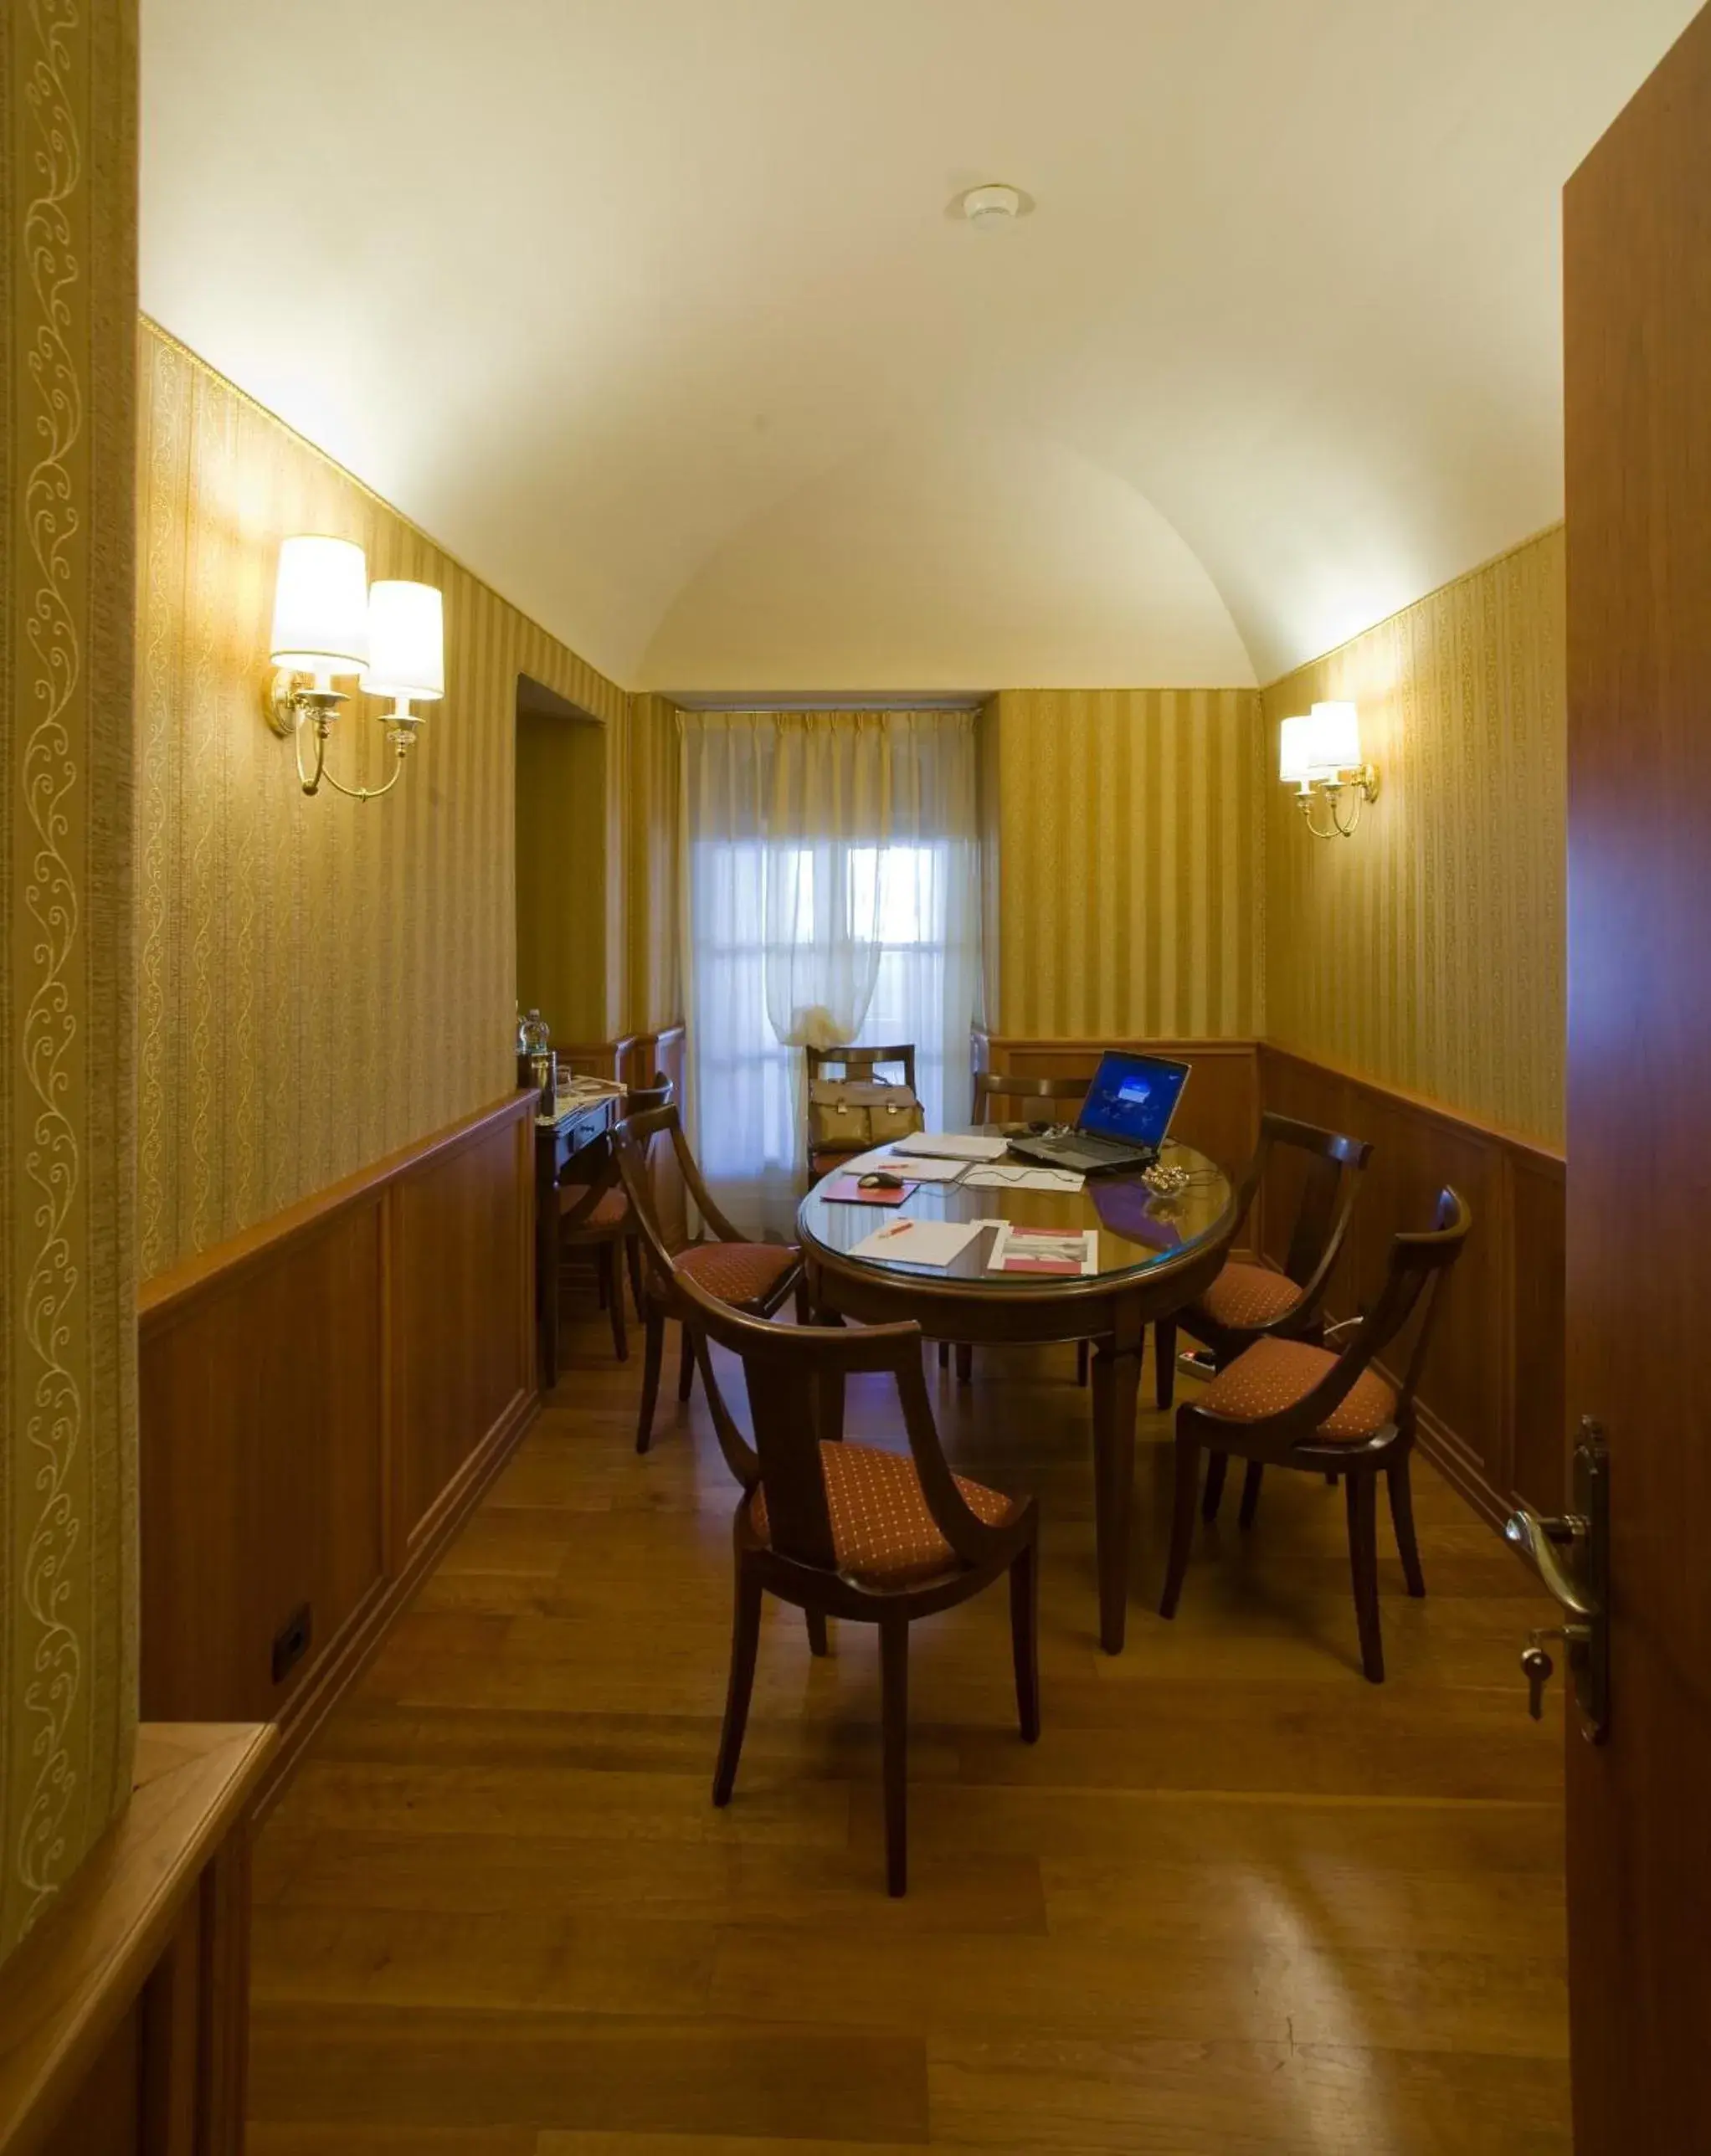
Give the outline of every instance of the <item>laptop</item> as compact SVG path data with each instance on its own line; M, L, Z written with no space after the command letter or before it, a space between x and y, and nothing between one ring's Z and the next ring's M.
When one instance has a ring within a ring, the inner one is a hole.
M1166 1136L1190 1068L1186 1063L1108 1051L1102 1058L1075 1129L1064 1133L1011 1139L1009 1148L1015 1155L1050 1166L1070 1168L1086 1174L1143 1168L1154 1163Z

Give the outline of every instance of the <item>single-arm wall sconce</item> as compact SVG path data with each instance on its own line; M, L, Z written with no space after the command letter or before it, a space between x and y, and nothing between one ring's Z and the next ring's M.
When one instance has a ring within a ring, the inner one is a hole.
M430 586L384 580L368 588L364 551L353 542L314 535L287 537L280 547L271 644L275 672L265 697L265 716L277 734L294 738L299 778L306 795L316 794L323 779L337 792L359 800L379 798L396 784L423 719L410 710L412 701L434 701L444 693L441 594ZM393 698L387 732L397 760L391 777L381 788L346 786L326 768L326 742L346 695L333 687L334 677L355 674L365 692ZM306 762L305 732L314 737L312 768Z
M1285 718L1281 729L1279 776L1283 782L1298 786L1297 803L1310 830L1318 838L1351 837L1359 824L1363 804L1376 799L1379 781L1374 766L1362 759L1357 706L1351 702L1315 702L1309 715ZM1327 826L1314 820L1314 803L1323 798L1331 819ZM1343 803L1345 793L1350 798L1346 819Z

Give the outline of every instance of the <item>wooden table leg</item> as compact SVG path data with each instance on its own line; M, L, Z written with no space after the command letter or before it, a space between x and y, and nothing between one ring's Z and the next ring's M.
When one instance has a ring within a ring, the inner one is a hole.
M1109 1655L1121 1652L1125 1641L1137 1407L1141 1363L1140 1343L1120 1336L1097 1342L1092 1363L1092 1399L1095 1468L1096 1539L1102 1648Z

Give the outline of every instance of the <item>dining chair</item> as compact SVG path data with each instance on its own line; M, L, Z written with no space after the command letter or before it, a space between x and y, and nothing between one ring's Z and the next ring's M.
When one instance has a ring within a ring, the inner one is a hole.
M814 1147L813 1141L811 1105L813 1083L820 1079L850 1081L871 1081L880 1069L900 1070L903 1084L919 1097L916 1080L916 1049L912 1043L866 1048L838 1047L825 1050L805 1048L804 1113L810 1183L817 1180L865 1148L861 1147Z
M1020 1735L1030 1744L1039 1739L1037 1506L953 1473L943 1453L922 1372L920 1327L911 1322L849 1329L775 1324L731 1308L691 1276L676 1281L674 1291L688 1310L719 1446L742 1492L733 1518L734 1609L729 1682L712 1795L716 1807L731 1802L748 1718L765 1593L804 1611L812 1653L827 1654L829 1617L876 1625L880 1641L882 1774L887 1892L896 1897L907 1891L907 1740L909 1629L912 1622L968 1600L1008 1573L1015 1686ZM850 1374L889 1373L896 1385L907 1453L842 1440L842 1394ZM715 1342L742 1361L753 1439L744 1436L725 1406L710 1355ZM650 1238L655 1268L670 1257Z
M1065 1108L1072 1101L1078 1109L1084 1103L1091 1081L1083 1077L1025 1075L1003 1071L982 1071L975 1074L974 1083L974 1121L983 1127L993 1122L992 1104L995 1100L1036 1107L1049 1102ZM958 1382L969 1383L972 1376L972 1348L963 1343L955 1348ZM1076 1342L1076 1383L1085 1387L1089 1379L1090 1351L1087 1342ZM1038 1122L1047 1126L1065 1120L1062 1115L1054 1112L1042 1115L1011 1115L996 1120ZM949 1344L939 1343L938 1363L943 1369L949 1361Z
M628 1357L622 1280L627 1269L639 1317L645 1316L640 1247L628 1196L622 1188L610 1140L603 1140L594 1153L593 1173L586 1183L561 1184L558 1190L560 1254L593 1256L602 1300L609 1310L616 1359L623 1363ZM673 1081L657 1072L650 1086L630 1090L623 1098L622 1116L628 1118L669 1104L673 1098Z
M668 1102L624 1119L611 1135L614 1157L632 1219L650 1263L643 1269L645 1349L643 1385L635 1450L645 1454L650 1445L668 1318L676 1318L682 1327L679 1399L686 1402L691 1396L696 1366L694 1305L683 1291L686 1281L695 1282L706 1296L760 1318L769 1317L794 1293L799 1315L806 1316L806 1291L799 1251L795 1247L750 1241L728 1221L709 1193L689 1147L676 1107ZM673 1254L665 1245L655 1209L650 1172L651 1145L662 1134L671 1147L689 1198L712 1238Z
M1416 1392L1447 1276L1464 1246L1472 1221L1469 1209L1453 1188L1440 1192L1431 1229L1399 1232L1392 1240L1385 1284L1373 1306L1355 1324L1340 1354L1307 1342L1272 1336L1258 1339L1220 1371L1200 1398L1177 1410L1172 1530L1159 1614L1169 1620L1176 1611L1192 1546L1201 1450L1233 1455L1261 1465L1335 1473L1344 1483L1354 1595L1364 1674L1374 1684L1384 1681L1376 1554L1376 1481L1384 1474L1404 1575L1410 1597L1426 1594L1413 1520L1410 1463L1416 1432ZM1399 1384L1385 1376L1376 1360L1418 1313L1418 1327Z
M1173 1405L1178 1327L1210 1351L1217 1371L1258 1340L1276 1337L1323 1342L1323 1301L1344 1245L1372 1150L1369 1142L1269 1111L1261 1116L1259 1142L1236 1194L1236 1235L1239 1238L1273 1159L1282 1150L1298 1156L1300 1188L1283 1269L1231 1259L1196 1301L1155 1327L1155 1398L1161 1411ZM1227 1462L1215 1452L1208 1461L1202 1517L1215 1519L1221 1501ZM1249 1463L1241 1502L1241 1525L1251 1524L1263 1471L1259 1463Z

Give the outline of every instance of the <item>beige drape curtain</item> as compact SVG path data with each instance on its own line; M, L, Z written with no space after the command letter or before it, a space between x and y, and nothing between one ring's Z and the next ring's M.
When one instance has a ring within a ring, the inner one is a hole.
M969 712L909 711L684 713L684 876L691 1115L705 1171L742 1221L788 1229L804 1155L804 1047L910 1040L928 1115L939 1121L967 1116L968 1049L979 969L974 724Z

